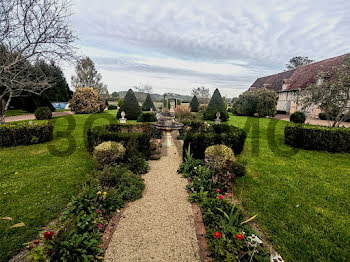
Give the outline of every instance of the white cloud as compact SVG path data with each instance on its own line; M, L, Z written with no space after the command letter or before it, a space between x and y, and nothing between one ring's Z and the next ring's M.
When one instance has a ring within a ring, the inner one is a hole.
M110 91L124 90L141 82L152 84L156 92L181 92L188 95L192 87L200 84L213 88L218 87L227 96L235 96L248 88L257 77L282 71L289 58L300 54L318 60L349 52L349 46L345 44L349 41L350 5L349 1L338 0L318 1L299 0L293 1L263 1L258 0L220 1L199 0L195 1L162 1L158 0L138 1L103 1L81 0L75 2L72 22L77 33L80 37L81 54L93 57L104 80L109 86ZM74 72L72 68L64 71L68 76Z

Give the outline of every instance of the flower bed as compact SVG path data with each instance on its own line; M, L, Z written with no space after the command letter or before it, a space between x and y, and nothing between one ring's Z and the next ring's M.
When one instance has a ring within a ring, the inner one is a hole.
M9 147L14 146L35 144L47 142L52 140L53 136L53 131L54 127L50 122L46 121L39 122L35 122L15 123L11 123L0 125L0 147Z
M188 178L189 183L186 188L190 193L189 200L198 204L201 210L203 219L206 229L206 236L213 260L216 261L269 261L269 255L264 249L261 241L243 219L242 211L233 204L231 200L231 195L225 192L225 187L217 177L214 171L207 167L202 160L194 159L189 152L187 152L185 162L180 166L179 173L182 173L184 177Z
M350 128L340 127L339 128L318 126L312 125L287 125L284 130L285 139L285 143L294 147L306 149L319 150L323 150L331 152L350 152Z
M104 171L97 172L89 182L85 184L80 195L73 198L64 212L57 225L49 230L46 228L42 228L40 238L29 243L28 242L29 256L30 261L96 261L102 259L101 255L102 251L100 247L104 229L115 212L123 207L125 201L132 201L141 197L144 186L143 179L139 176L133 174L128 170L119 166L106 168Z
M246 132L242 129L232 126L223 124L217 125L209 125L205 123L196 121L193 121L186 124L185 129L183 151L185 156L185 152L190 144L191 150L194 158L203 159L204 157L204 152L207 147L217 144L223 144L229 147L233 150L236 155L242 152L246 137Z

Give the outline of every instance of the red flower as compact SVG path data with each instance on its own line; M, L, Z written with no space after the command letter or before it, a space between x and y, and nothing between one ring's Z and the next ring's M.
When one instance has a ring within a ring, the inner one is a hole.
M227 197L231 198L232 195L230 194L228 194Z
M222 191L220 189L216 189L216 192L220 193L218 192Z
M102 214L102 211L100 209L96 209L96 213L101 214Z
M40 243L40 240L34 240L33 243L37 245L38 244Z
M244 238L243 234L239 233L240 234L237 234L235 238L239 240L243 240Z
M220 239L222 235L221 234L220 232L214 232L213 234L214 238L219 239Z
M224 196L223 195L219 195L219 199L224 199Z
M100 229L103 228L103 225L100 223L98 226Z
M44 233L44 239L51 240L54 234L55 233L51 231L47 231L45 232Z

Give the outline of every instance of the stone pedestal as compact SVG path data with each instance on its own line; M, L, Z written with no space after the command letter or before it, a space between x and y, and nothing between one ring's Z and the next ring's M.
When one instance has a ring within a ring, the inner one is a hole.
M163 147L167 147L168 148L172 146L173 146L172 137L171 131L169 130L167 130L163 132L164 138Z
M127 119L125 118L121 118L119 119L121 124L125 124Z

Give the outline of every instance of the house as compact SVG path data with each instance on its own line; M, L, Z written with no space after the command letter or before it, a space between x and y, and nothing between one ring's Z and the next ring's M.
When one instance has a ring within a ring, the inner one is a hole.
M334 68L335 68L343 63L345 59L350 58L350 53L344 55L320 61L291 70L272 75L259 78L253 83L249 90L252 90L256 88L265 88L276 91L278 95L277 111L282 112L287 114L291 114L298 110L302 110L298 104L298 89L304 89L311 84L320 83L325 79L330 78L334 75ZM318 118L320 110L316 105L304 111L307 116Z

